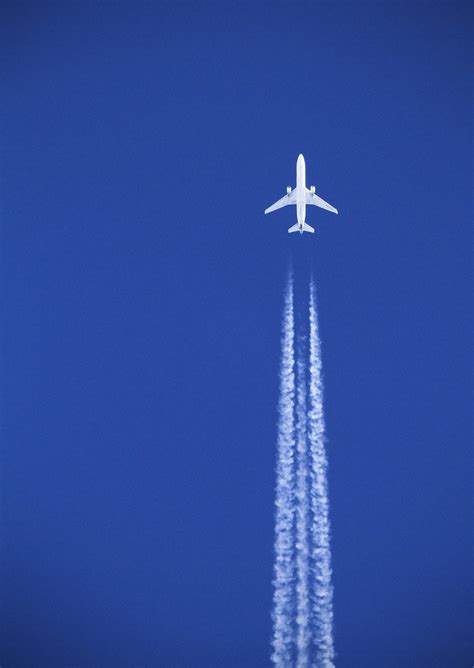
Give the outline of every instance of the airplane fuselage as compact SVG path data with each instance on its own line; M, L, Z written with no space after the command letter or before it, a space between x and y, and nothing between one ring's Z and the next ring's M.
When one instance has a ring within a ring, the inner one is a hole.
M296 195L297 219L300 233L303 234L303 227L306 217L306 174L305 161L303 156L301 153L297 159L296 172Z

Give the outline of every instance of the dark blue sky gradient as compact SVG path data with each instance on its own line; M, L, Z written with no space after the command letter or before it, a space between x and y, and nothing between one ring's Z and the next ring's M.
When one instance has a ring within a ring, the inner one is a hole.
M467 3L129 3L12 4L2 10L0 37L3 67L2 161L3 337L2 668L257 668L269 666L276 413L282 292L290 256L304 282L312 265L317 280L325 382L335 594L337 668L467 668L473 661L469 591L472 573L470 506L471 432L471 66L472 12ZM262 211L295 182L295 161L300 151L306 156L308 183L341 211L338 217L311 207L307 220L318 228L314 236L287 235L296 213L288 208L265 217Z

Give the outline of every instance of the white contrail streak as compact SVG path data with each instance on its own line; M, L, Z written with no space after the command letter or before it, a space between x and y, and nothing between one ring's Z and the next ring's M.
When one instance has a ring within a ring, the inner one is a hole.
M309 654L311 642L310 627L310 616L309 561L310 554L308 537L309 507L307 441L307 417L306 366L304 358L303 341L299 341L297 359L296 440L296 569L297 573L296 582L296 625L297 629L296 640L297 653L296 668L309 668Z
M315 285L311 279L310 286L310 306L309 310L310 328L310 346L309 354L310 366L309 395L309 427L308 432L311 466L311 508L313 517L312 530L312 586L313 613L312 619L316 652L316 666L323 668L334 667L333 616L331 569L330 533L327 475L327 461L324 442L323 385L322 387L320 345L316 307Z
M276 492L275 545L273 616L272 662L280 668L292 666L292 660L294 637L294 603L293 599L294 567L294 411L295 387L293 281L291 271L288 276L283 317L282 350L280 377L280 389L278 435L277 447L278 451Z
M327 475L327 462L324 441L323 389L321 374L321 359L314 282L310 280L309 307L309 346L300 332L295 362L295 330L303 329L300 324L295 328L293 277L289 272L283 314L277 456L276 509L272 660L278 668L334 668L334 652L329 509Z

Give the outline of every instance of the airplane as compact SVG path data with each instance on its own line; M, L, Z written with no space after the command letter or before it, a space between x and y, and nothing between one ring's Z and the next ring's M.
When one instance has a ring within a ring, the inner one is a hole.
M337 214L338 210L315 194L315 186L311 186L310 189L306 188L306 170L304 157L301 153L298 157L296 165L296 188L292 190L290 186L287 187L287 194L265 210L265 214L270 213L278 209L288 205L296 205L297 209L297 223L288 229L288 233L299 232L302 234L305 232L315 233L315 229L305 222L307 205L314 205Z

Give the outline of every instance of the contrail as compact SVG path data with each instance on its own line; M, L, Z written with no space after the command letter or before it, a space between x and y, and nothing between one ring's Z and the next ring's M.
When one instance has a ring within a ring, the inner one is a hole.
M278 667L291 666L294 640L294 611L293 590L295 566L294 561L294 444L295 429L294 410L295 389L293 280L291 270L288 275L283 318L282 349L280 376L279 418L277 448L278 452L277 467L275 535L275 554L274 577L272 660Z
M308 528L310 504L308 486L307 435L307 417L306 368L304 356L304 343L301 338L298 347L297 363L296 436L296 504L296 569L297 573L296 584L296 618L297 632L296 639L297 655L296 668L309 668L309 654L311 642L310 625L309 553Z
M304 338L308 333L298 317L295 327L293 278L290 270L288 275L283 315L277 458L275 549L273 614L272 662L279 668L334 668L334 652L329 509L327 475L327 463L324 441L323 391L321 373L321 359L316 306L316 291L312 278L309 287L309 344ZM297 342L297 352L295 357L295 338Z
M317 665L326 668L334 667L333 617L330 538L329 507L327 477L327 461L324 443L323 384L322 386L320 344L316 306L316 292L313 280L311 278L309 313L310 326L309 365L310 376L309 385L309 421L308 435L311 465L311 507L313 519L312 528L312 575L313 623Z

